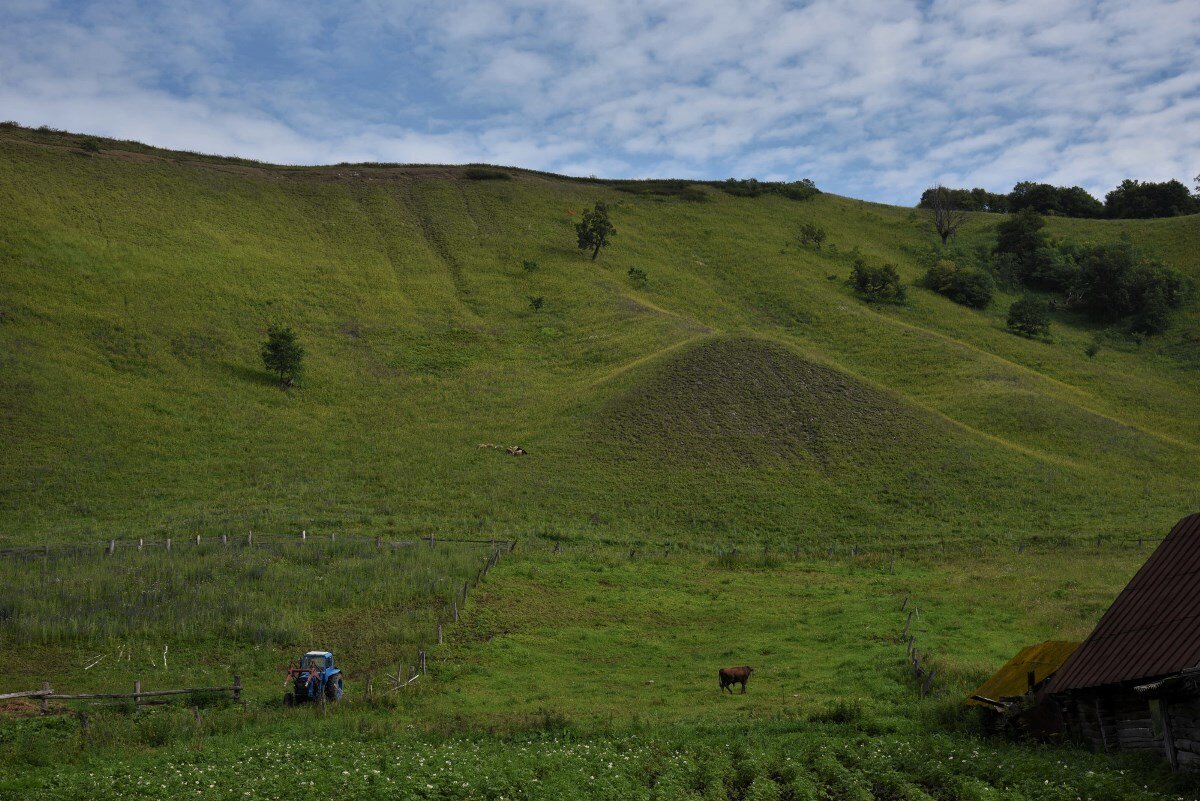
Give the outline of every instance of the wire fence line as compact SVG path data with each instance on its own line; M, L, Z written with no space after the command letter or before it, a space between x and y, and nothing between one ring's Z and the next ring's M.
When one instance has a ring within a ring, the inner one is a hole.
M169 552L190 547L267 548L306 542L347 543L373 543L377 549L393 549L445 545L490 545L493 550L499 548L508 553L516 547L516 540L429 536L420 538L398 540L375 536L324 534L310 534L304 529L297 535L260 534L251 530L244 535L223 534L206 536L199 534L182 538L169 537L157 538L111 538L107 540L21 546L0 547L0 558L33 558L66 555L113 555L119 550L162 550Z

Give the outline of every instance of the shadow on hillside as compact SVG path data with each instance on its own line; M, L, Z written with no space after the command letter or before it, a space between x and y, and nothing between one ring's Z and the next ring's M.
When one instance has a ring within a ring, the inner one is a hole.
M221 363L221 369L233 378L250 384L271 387L278 387L279 383L276 377L262 370L254 369L241 364Z

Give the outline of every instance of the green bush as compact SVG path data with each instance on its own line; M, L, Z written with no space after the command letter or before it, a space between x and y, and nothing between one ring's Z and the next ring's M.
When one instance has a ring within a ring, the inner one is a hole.
M544 297L540 296L531 296L529 299L531 309L536 312L541 310L544 305Z
M1026 295L1012 304L1007 317L1007 326L1010 331L1028 337L1036 337L1048 335L1050 319L1048 305L1043 301L1030 295Z
M902 303L906 297L906 288L901 284L899 274L892 265L886 264L876 267L869 265L860 257L855 260L848 282L860 296L872 302Z
M94 139L85 139L80 142L80 148L84 151L90 153L99 153L101 149L98 141Z
M523 269L527 272L532 272L537 271L539 266L537 262L532 260L523 260L522 265Z
M756 197L766 194L775 194L794 200L808 200L821 192L811 179L803 179L793 182L761 182L753 178L740 180L731 178L719 185L722 190L731 195L742 197Z
M810 247L816 250L820 250L826 239L826 233L823 228L812 223L805 223L800 226L797 237L801 246Z
M934 264L927 272L924 278L924 285L960 304L979 309L985 308L991 303L994 289L994 282L990 274L982 270L973 268L959 268L951 261L943 259Z
M1110 323L1126 318L1133 318L1131 327L1135 332L1149 334L1160 333L1168 328L1171 310L1180 306L1192 291L1191 283L1185 276L1158 261L1142 258L1128 241L1091 246L1081 250L1077 275L1070 292L1071 300L1099 322Z
M469 180L511 180L512 175L505 171L493 168L479 167L468 167L463 172L463 176Z

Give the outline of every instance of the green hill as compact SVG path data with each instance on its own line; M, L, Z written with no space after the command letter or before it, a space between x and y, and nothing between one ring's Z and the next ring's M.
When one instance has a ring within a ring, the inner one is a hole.
M10 127L0 129L0 540L9 544L170 532L366 530L398 535L460 531L646 541L904 542L962 536L991 538L1157 532L1200 504L1200 319L1195 302L1179 312L1172 333L1140 345L1113 338L1091 359L1084 352L1098 330L1066 314L1056 318L1051 343L1015 338L1002 325L1012 295L977 313L917 287L902 308L865 305L844 286L854 251L895 265L907 283L921 275L916 259L935 241L919 212L824 194L803 203L772 195L744 199L701 185L688 196L623 191L616 185L507 169L508 181L458 167L362 165L279 167L104 141L96 155L79 149L79 137ZM1200 219L1142 221L1054 220L1053 233L1083 241L1130 237L1148 252L1199 279ZM262 369L258 351L272 322L294 326L309 354L300 387L283 393ZM595 263L575 249L573 222L596 200L607 200L619 235ZM958 237L965 247L989 243L1000 217L979 213ZM805 221L824 226L831 243L818 252L796 244L796 228ZM479 444L522 445L530 455L517 458ZM626 276L635 266L649 275L643 287Z

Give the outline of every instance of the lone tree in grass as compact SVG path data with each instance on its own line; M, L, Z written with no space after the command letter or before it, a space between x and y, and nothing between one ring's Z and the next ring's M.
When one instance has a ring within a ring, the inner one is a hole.
M1007 327L1013 332L1030 338L1044 336L1049 333L1050 318L1048 304L1030 295L1026 295L1012 304L1007 317Z
M268 339L262 348L261 355L266 369L279 376L280 386L285 389L293 385L300 376L304 354L304 347L298 342L295 332L289 327L272 324L268 330Z
M616 235L616 228L610 223L606 204L601 201L596 203L595 209L584 211L581 220L576 226L578 238L578 247L582 250L592 250L591 260L595 260L598 256L600 249L608 244L609 238Z
M955 202L950 190L940 184L926 191L922 197L922 201L932 214L935 229L941 239L943 246L947 243L948 238L954 234L967 219L967 212L961 209Z

